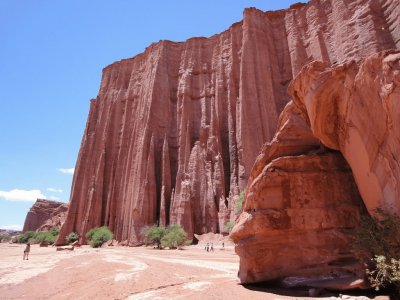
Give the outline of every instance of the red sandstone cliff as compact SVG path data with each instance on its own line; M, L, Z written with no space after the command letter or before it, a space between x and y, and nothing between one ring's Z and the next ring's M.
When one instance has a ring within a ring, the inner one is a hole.
M340 288L351 288L364 274L363 267L357 263L351 248L353 229L359 225L359 217L368 210L372 215L377 207L392 213L400 214L400 166L398 162L400 139L400 51L391 50L372 55L360 64L354 61L333 67L318 61L307 65L291 84L289 89L293 99L286 107L281 116L278 130L272 142L264 146L251 173L243 212L231 235L237 245L236 250L241 259L239 276L242 282L249 282L288 278L286 282L300 281L304 284ZM346 166L348 162L352 172Z
M162 41L152 45L136 57L117 62L104 69L99 94L92 102L75 172L67 220L61 231L60 244L69 232L78 231L82 237L92 227L106 225L110 227L118 240L129 240L130 244L141 243L141 228L153 224L181 223L189 233L219 232L226 221L233 217L235 200L239 192L246 185L250 170L261 146L273 137L279 114L289 99L286 91L289 83L304 65L314 60L321 60L333 64L360 58L384 49L400 47L399 5L397 0L334 0L315 0L305 5L295 5L290 9L271 12L262 12L256 9L245 9L243 21L235 24L225 32L208 38L193 38L181 43Z
M23 232L30 231L34 231L39 230L39 231L52 229L52 227L56 227L60 228L64 222L66 218L68 208L68 204L60 202L53 201L42 199L37 199L37 200L28 212L24 223Z

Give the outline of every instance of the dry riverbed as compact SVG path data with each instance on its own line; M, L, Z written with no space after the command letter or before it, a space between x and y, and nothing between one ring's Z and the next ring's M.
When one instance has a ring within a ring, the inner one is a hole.
M29 260L22 260L24 246L13 244L0 244L0 299L128 299L133 300L146 299L286 299L291 298L284 295L278 295L256 287L247 287L237 284L236 276L239 264L239 259L231 247L221 251L219 246L212 252L206 252L202 246L190 246L183 250L157 250L150 247L114 247L95 249L85 246L77 248L73 251L56 251L55 247L41 248L36 245L32 245Z

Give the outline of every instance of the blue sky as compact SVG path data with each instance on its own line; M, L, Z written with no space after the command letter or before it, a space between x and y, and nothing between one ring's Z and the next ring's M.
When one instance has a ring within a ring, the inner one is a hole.
M165 39L179 41L195 36L209 36L227 29L233 22L241 21L244 7L256 7L264 11L285 8L298 1L274 1L214 0L192 1L184 0L110 1L85 1L79 0L47 1L0 0L0 95L1 107L0 130L0 228L22 227L27 212L37 197L41 197L68 202L73 171L86 121L90 99L96 97L100 82L102 68L118 60L134 56L142 51L153 42Z

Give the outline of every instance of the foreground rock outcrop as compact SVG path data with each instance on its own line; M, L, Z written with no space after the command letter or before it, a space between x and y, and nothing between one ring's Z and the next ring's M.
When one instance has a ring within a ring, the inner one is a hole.
M60 228L65 221L68 209L68 204L66 203L54 201L43 199L37 199L37 200L28 212L24 223L23 232L30 231L39 231L48 230L54 227Z
M237 245L236 250L241 259L239 276L242 283L283 278L288 285L300 284L341 288L349 288L357 286L363 276L363 270L352 253L352 232L359 224L360 215L373 212L378 207L392 213L400 214L400 166L398 159L400 152L400 51L391 50L370 56L360 64L354 61L333 67L321 62L315 62L306 66L291 84L289 90L294 100L286 106L281 116L278 130L272 142L265 145L252 170L243 211L231 235Z
M298 4L289 9L272 12L262 12L256 9L245 9L243 21L235 24L225 32L208 38L193 38L181 43L162 41L152 45L136 57L117 62L104 69L99 94L91 103L89 115L75 171L67 220L60 233L59 244L70 231L77 231L81 237L92 227L109 225L117 240L128 240L132 246L142 242L141 230L146 225L180 223L189 233L220 232L227 221L234 218L235 201L240 190L245 187L252 166L261 146L272 139L280 113L288 101L287 86L305 64L318 59L333 64L360 58L384 49L400 47L399 9L397 0L330 1L326 0L314 0L306 5Z

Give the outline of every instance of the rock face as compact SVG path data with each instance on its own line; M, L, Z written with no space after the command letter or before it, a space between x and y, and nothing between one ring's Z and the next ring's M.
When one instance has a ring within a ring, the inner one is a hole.
M23 232L30 231L39 231L48 230L54 227L60 228L65 221L68 209L68 204L60 202L53 201L42 199L38 199L35 203L31 208L28 213L26 217L23 229Z
M67 220L61 231L60 244L69 232L76 231L82 236L92 227L109 225L117 240L128 240L132 246L142 242L141 230L146 225L177 223L182 224L189 234L221 231L223 224L234 217L235 201L240 190L245 187L252 166L261 146L273 137L280 112L288 101L287 88L289 83L305 64L315 60L321 60L331 64L357 59L384 49L400 47L399 9L397 0L330 1L326 0L315 0L306 5L298 4L289 9L272 12L262 12L254 8L245 10L243 21L235 24L225 32L208 38L193 38L181 43L161 41L148 47L143 54L114 63L104 69L99 94L92 102L75 172Z
M400 148L400 52L394 50L376 54L368 58L359 67L354 61L331 69L325 64L316 62L307 66L293 82L290 88L293 100L300 109L307 114L309 124L314 135L327 147L340 151L351 167L357 185L368 211L372 213L378 207L393 213L400 214L400 166L399 162Z
M286 282L299 282L303 284L341 288L350 288L353 281L363 276L363 270L354 258L351 249L352 230L359 224L360 215L369 211L372 215L377 207L393 213L400 214L400 167L398 160L400 153L400 51L391 50L371 55L361 63L351 62L333 67L318 61L306 66L290 85L289 91L294 100L286 106L281 116L278 130L272 142L265 145L252 170L243 211L231 235L237 245L236 250L241 259L239 276L242 283L286 278Z

